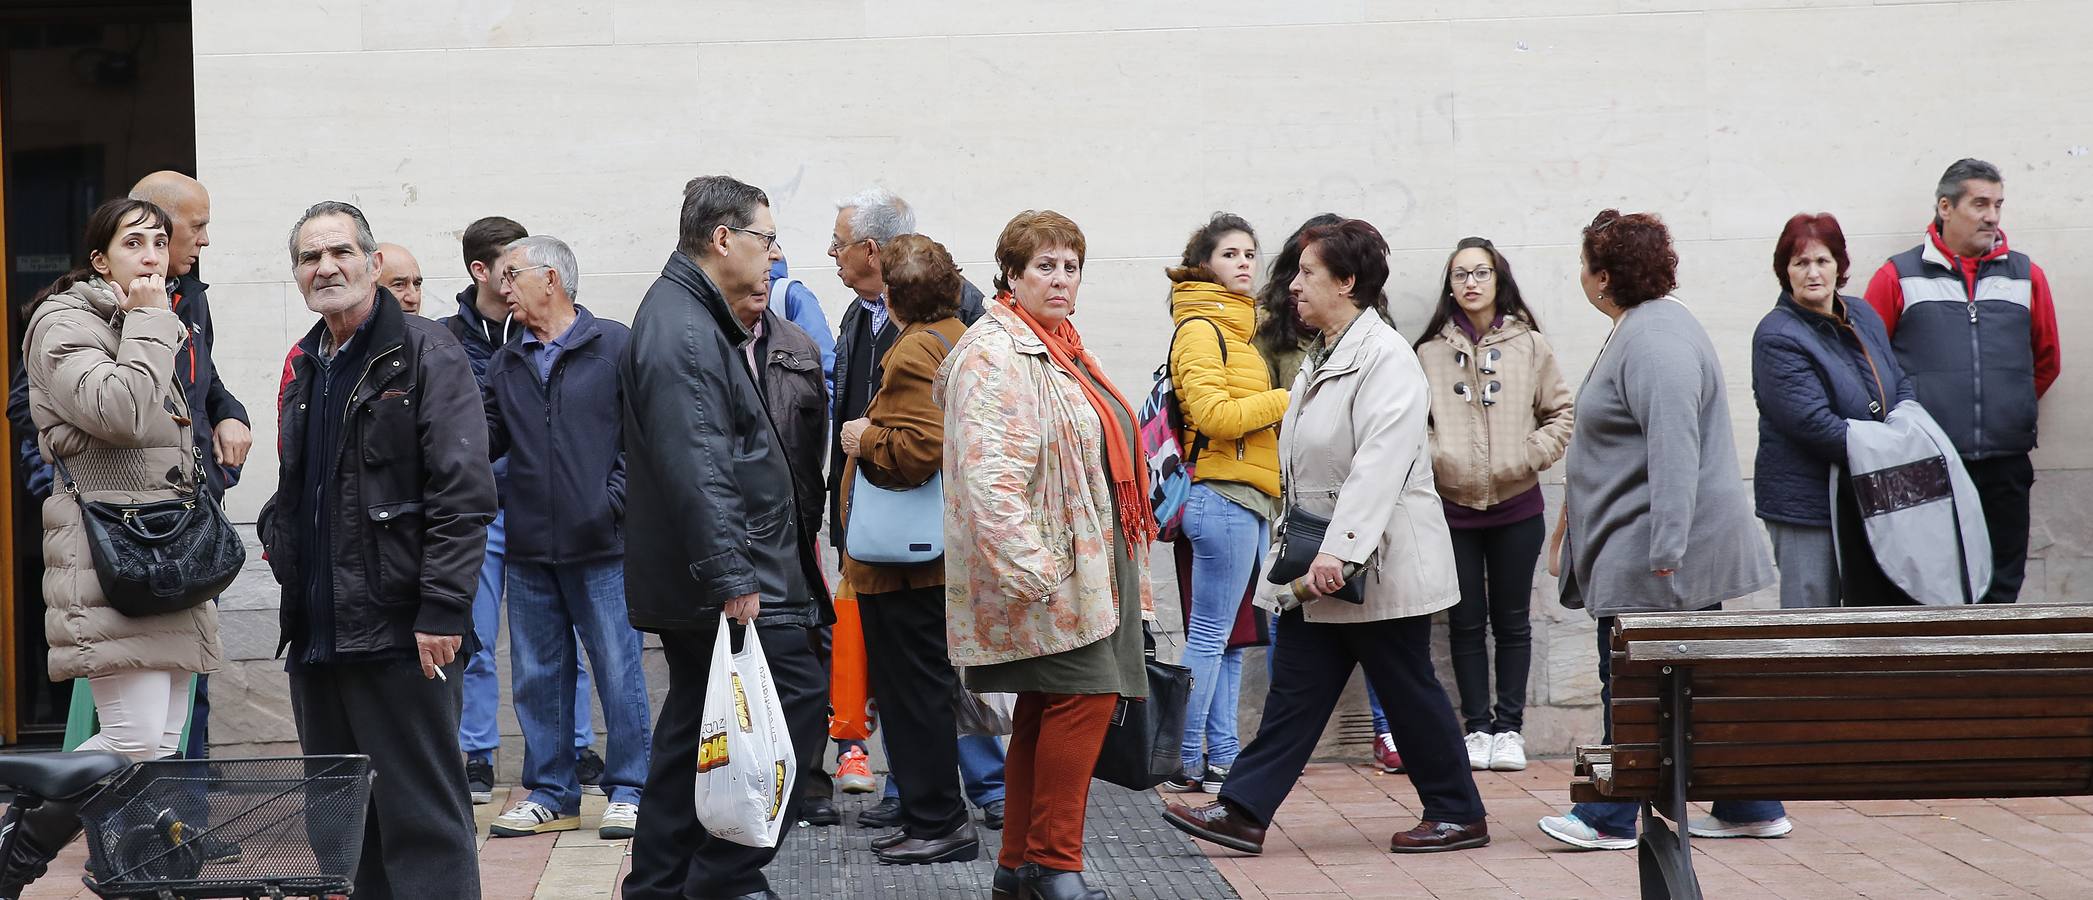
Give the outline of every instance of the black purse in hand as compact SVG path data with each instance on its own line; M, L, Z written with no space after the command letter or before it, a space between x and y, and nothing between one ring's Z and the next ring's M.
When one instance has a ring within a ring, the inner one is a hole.
M1287 585L1307 575L1313 561L1320 554L1330 523L1328 518L1307 512L1298 506L1292 506L1285 511L1280 530L1278 551L1266 579L1272 584ZM1363 604L1362 579L1364 568L1359 566L1337 590L1323 595L1355 604Z
M245 563L245 545L207 489L200 450L192 445L194 488L190 496L133 504L120 504L86 500L63 460L54 460L66 492L74 495L82 510L82 527L89 540L92 559L103 595L111 607L129 617L146 617L187 610L223 593Z

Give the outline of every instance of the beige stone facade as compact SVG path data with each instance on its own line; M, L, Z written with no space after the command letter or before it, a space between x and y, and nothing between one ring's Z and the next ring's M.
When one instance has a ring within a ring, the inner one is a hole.
M272 489L275 392L286 347L312 323L290 281L284 234L303 206L328 197L359 203L382 239L411 247L429 277L427 312L445 316L464 281L457 235L475 217L499 213L570 242L581 260L584 304L626 319L672 246L680 187L691 175L727 172L769 189L788 255L836 321L848 297L824 257L835 199L876 181L915 202L923 231L943 241L984 286L997 229L1020 208L1058 208L1088 229L1089 259L1077 322L1124 389L1144 389L1168 334L1164 274L1190 230L1219 208L1246 215L1270 243L1326 209L1374 221L1395 247L1390 291L1404 332L1421 327L1446 251L1462 235L1489 235L1508 255L1573 380L1597 354L1607 321L1587 307L1575 283L1578 229L1602 206L1662 213L1678 238L1682 296L1714 333L1728 371L1743 463L1749 472L1757 422L1750 402L1749 333L1777 292L1769 267L1774 234L1792 212L1830 210L1846 225L1859 288L1881 259L1918 241L1939 171L1961 155L1991 159L2007 174L2006 232L2051 275L2063 331L2064 375L2045 400L2028 601L2084 597L2093 569L2092 323L2078 299L2092 285L2093 67L2082 53L2093 5L2073 0L1913 3L1854 0L1414 0L962 2L958 0L814 0L796 3L588 0L428 3L417 0L198 0L194 18L198 167L215 200L209 270L224 376L254 412L258 443L247 477L227 502L249 520ZM1560 751L1597 731L1589 620L1556 607L1547 578L1536 588L1537 645L1529 732L1536 752ZM250 660L220 680L255 692L252 711L218 701L217 740L287 738L278 665L261 661L275 635L265 589L227 611L228 644Z

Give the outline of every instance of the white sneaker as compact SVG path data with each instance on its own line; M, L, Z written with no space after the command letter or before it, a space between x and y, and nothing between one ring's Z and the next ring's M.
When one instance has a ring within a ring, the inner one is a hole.
M1494 735L1490 752L1488 768L1494 771L1521 771L1527 768L1527 758L1525 753L1523 736L1516 731L1498 733Z
M1577 848L1595 850L1623 850L1634 849L1637 845L1637 839L1605 835L1572 814L1566 814L1561 816L1546 817L1538 821L1539 830L1550 837Z
M638 805L626 802L611 802L599 818L599 837L606 840L619 840L632 838L636 831Z
M516 837L563 831L571 831L580 829L580 815L561 816L532 800L519 801L490 824L490 835L494 837Z
M1727 822L1711 815L1691 818L1687 829L1691 836L1712 839L1735 838L1779 838L1793 831L1792 821L1785 816L1772 820L1758 822L1740 823Z
M1466 735L1465 742L1471 770L1478 771L1486 771L1490 769L1493 744L1493 734L1478 731Z

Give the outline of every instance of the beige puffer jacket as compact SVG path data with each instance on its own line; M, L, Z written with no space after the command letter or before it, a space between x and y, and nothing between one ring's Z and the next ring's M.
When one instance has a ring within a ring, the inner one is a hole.
M158 500L189 493L194 482L186 398L174 375L175 357L188 332L173 311L159 309L120 310L112 287L96 277L48 298L32 314L25 343L30 409L45 459L64 458L86 499L125 503ZM222 660L215 604L208 603L180 612L137 619L121 614L104 601L83 527L79 500L60 481L42 507L45 615L49 676L55 681L135 670L168 669L202 673L216 672Z
M1448 321L1437 335L1418 346L1417 355L1430 381L1431 429L1434 475L1440 495L1456 505L1483 510L1533 489L1542 471L1562 459L1574 427L1573 402L1549 341L1522 320L1508 317L1474 343L1456 322Z

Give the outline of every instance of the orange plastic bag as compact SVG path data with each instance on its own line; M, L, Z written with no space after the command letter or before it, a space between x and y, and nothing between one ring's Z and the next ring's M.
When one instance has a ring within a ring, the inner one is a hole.
M846 578L839 580L834 596L836 620L832 629L831 660L831 682L829 736L836 740L869 740L875 724L876 715L869 692L869 679L865 646L855 591Z

